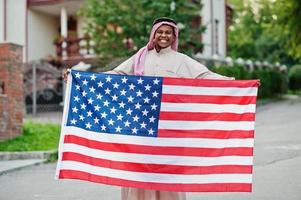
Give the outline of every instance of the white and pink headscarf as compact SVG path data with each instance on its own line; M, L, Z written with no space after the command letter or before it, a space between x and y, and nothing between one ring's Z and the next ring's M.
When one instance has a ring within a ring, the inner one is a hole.
M155 48L154 39L155 34L158 28L163 25L168 25L174 28L175 39L171 45L171 48L176 51L177 51L178 47L178 34L179 30L176 24L171 19L167 18L159 18L159 21L161 21L156 23L156 22L158 19L154 22L149 39L149 41L146 46L142 47L136 54L135 53L133 66L134 70L134 74L137 75L144 75L145 61L146 55L148 51L153 49ZM163 19L167 19L166 21Z

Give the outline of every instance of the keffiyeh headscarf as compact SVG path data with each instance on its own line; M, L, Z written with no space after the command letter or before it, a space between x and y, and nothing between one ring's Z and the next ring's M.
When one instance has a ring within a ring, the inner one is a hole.
M154 21L150 36L147 45L142 48L135 54L134 59L134 67L133 65L135 75L144 75L144 68L146 55L148 51L154 49L155 45L153 40L156 32L159 27L163 25L168 25L172 27L173 27L174 32L175 36L175 39L171 45L171 48L176 51L177 51L178 47L178 28L176 23L173 19L162 17L164 18L159 18Z

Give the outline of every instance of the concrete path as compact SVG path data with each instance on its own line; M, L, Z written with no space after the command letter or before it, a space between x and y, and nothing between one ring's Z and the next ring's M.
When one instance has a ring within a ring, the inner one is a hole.
M202 199L211 200L239 200L243 199L250 200L301 200L301 98L269 104L258 108L256 118L255 155L254 178L254 187L252 193L187 193L187 200L198 200ZM81 181L72 180L54 181L55 165L53 162L52 164L41 164L0 175L0 199L20 200L24 199L29 200L70 200L81 200L120 200L120 188L118 187L104 185Z

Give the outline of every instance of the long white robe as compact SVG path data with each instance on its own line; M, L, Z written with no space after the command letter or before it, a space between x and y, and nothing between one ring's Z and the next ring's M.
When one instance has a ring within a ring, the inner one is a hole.
M171 77L192 78L217 79L234 79L232 78L226 77L212 72L206 67L195 60L184 54L177 52L173 50L169 47L161 50L159 53L155 49L148 52L146 56L144 72L144 75L155 76ZM186 200L186 195L182 192L174 192L164 191L148 190L136 188L122 188L121 195L121 200ZM125 61L117 67L108 73L120 74L133 75L134 73L133 64L134 60L134 56Z

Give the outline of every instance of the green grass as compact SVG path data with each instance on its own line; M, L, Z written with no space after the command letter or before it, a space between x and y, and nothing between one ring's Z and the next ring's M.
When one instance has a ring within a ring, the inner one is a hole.
M0 151L37 151L52 150L57 149L59 140L60 131L60 127L59 125L49 124L42 124L31 122L27 122L23 124L23 134L13 139L0 142Z

